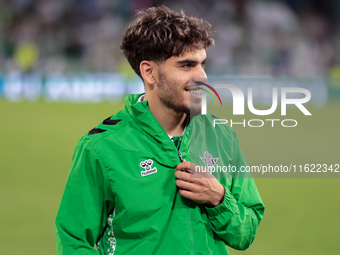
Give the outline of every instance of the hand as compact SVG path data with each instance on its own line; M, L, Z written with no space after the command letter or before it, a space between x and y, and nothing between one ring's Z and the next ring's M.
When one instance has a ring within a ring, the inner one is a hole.
M223 185L209 172L203 172L202 170L203 168L195 164L188 161L180 162L176 167L175 176L177 179L176 184L179 188L179 192L181 196L192 200L198 203L203 204L214 207L218 205L223 201L225 192ZM180 170L184 169L185 172Z

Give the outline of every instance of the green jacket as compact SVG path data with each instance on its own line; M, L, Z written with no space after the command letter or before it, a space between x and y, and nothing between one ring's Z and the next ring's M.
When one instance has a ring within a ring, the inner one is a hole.
M176 186L174 174L176 165L180 163L179 152L162 127L149 110L147 101L136 103L139 95L128 95L125 100L125 108L106 120L81 138L75 149L71 169L56 219L57 254L75 255L98 254L123 255L205 254L229 254L225 245L242 250L248 248L256 234L257 228L263 216L264 206L255 184L252 178L237 178L235 173L233 178L223 178L216 176L225 189L224 201L213 209L181 197ZM193 117L186 129L180 146L180 150L184 159L204 165L210 158L215 164L236 166L238 168L246 163L239 146L235 132L228 125L217 125L215 129L212 124L213 116L210 114ZM95 243L98 250L94 249Z

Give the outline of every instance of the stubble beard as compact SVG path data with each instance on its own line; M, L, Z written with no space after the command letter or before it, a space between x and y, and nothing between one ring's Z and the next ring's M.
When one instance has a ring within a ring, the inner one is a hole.
M158 88L158 96L162 104L167 108L174 111L174 112L178 114L183 113L190 115L190 107L188 107L184 104L184 100L183 95L180 90L176 89L178 87L174 84L169 83L165 77L164 73L159 70L158 77L159 81Z
M189 116L194 116L200 114L200 107L196 107L190 104L190 106L189 107L185 105L184 101L184 97L183 93L182 88L178 88L175 83L174 85L173 83L173 87L171 83L167 81L163 72L159 70L158 75L159 84L158 85L158 96L162 104L167 108L173 111L178 114L183 113L187 114Z

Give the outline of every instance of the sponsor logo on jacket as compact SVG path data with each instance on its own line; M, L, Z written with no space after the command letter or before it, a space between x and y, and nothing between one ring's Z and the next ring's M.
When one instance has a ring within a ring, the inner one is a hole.
M148 175L153 174L157 172L157 168L156 167L152 168L151 167L153 163L153 160L149 159L148 160L142 161L140 164L141 167L145 169L145 171L141 171L141 176L143 177Z

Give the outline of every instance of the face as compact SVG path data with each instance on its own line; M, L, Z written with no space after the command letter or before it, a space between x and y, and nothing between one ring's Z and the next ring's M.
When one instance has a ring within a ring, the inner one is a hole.
M178 57L174 56L166 60L166 61L159 65L158 72L157 93L161 103L168 108L173 110L177 113L184 113L194 115L198 114L200 111L200 102L201 91L192 79L206 83L206 74L204 70L204 66L206 61L206 49L203 49L192 52L186 52Z

